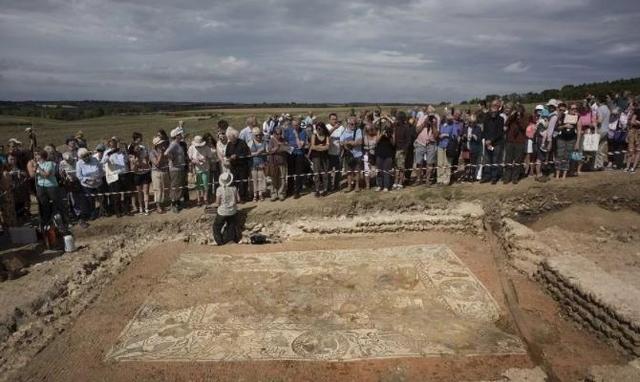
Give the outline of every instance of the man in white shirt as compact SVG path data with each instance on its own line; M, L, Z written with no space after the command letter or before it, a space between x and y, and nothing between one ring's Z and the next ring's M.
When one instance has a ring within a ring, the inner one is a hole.
M340 124L336 113L331 113L329 116L329 122L326 126L330 136L330 143L328 151L329 157L329 165L328 169L334 173L329 175L328 190L338 191L341 179L341 157L340 137L346 128Z

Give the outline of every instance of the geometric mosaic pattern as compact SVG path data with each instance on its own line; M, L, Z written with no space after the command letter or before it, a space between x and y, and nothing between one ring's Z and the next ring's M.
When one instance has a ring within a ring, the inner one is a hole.
M499 307L487 290L449 248L443 245L421 245L375 249L291 252L248 255L183 254L133 317L105 359L112 361L235 361L258 360L313 360L340 361L400 357L416 357L448 355L521 354L525 352L523 345L516 336L501 331L493 324L499 315Z

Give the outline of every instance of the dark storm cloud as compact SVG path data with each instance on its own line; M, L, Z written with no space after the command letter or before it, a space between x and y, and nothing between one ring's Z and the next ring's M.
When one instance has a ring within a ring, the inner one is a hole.
M101 0L49 1L1 0L0 11L0 99L125 99L129 100L264 101L381 101L458 100L490 93L521 92L578 83L637 76L640 63L640 45L635 34L640 17L640 6L634 1L574 0L538 0L525 2L509 0L452 0L350 1L238 0L231 2L189 0L178 2L167 0Z

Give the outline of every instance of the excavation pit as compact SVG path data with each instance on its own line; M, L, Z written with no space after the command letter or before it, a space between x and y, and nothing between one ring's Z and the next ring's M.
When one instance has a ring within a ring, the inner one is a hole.
M495 323L500 316L500 308L487 289L448 246L433 244L370 249L317 250L252 254L219 254L187 252L181 255L132 318L107 356L106 361L201 361L306 360L343 361L385 358L525 354L525 348L519 338L498 328Z

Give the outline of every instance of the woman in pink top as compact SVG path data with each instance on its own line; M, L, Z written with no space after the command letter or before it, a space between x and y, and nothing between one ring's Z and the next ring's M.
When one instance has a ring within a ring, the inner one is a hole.
M536 160L535 155L536 150L534 149L535 147L534 141L536 130L536 116L532 115L529 120L529 124L527 125L526 132L527 141L526 145L525 168L525 176L526 174L526 169L528 169L528 175L535 175L535 164Z
M594 114L590 107L586 104L582 104L579 109L579 113L578 126L580 128L581 132L578 150L582 153L583 149L584 138L586 133L594 133L596 124L596 118L594 118ZM584 161L578 161L577 168L577 175L581 175L582 168Z

